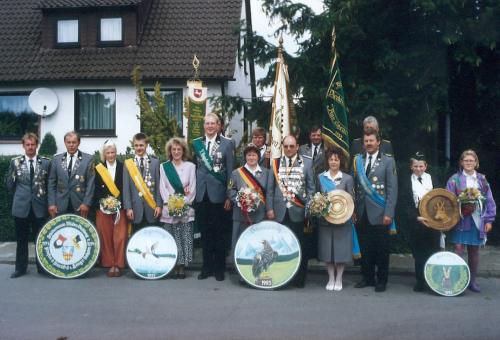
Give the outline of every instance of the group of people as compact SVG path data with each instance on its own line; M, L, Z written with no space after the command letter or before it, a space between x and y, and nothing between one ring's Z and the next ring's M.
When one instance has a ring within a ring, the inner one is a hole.
M295 136L286 136L282 142L283 156L272 160L266 142L266 130L256 127L252 132L252 142L244 147L242 165L235 168L235 142L221 134L221 121L215 113L208 113L204 120L204 135L192 141L194 160L185 139L176 137L166 143L167 162L162 163L154 156L147 153L149 139L142 132L133 136L134 156L123 163L117 159L117 145L107 140L100 150L101 163L94 165L93 157L79 150L80 138L76 131L69 132L63 137L67 152L53 156L52 160L37 155L38 137L30 132L22 138L25 154L12 160L7 177L7 188L14 193L12 212L15 222L17 242L16 265L12 278L26 274L28 259L28 237L30 229L36 234L49 217L73 212L87 219L91 207L96 210L96 225L101 241L101 265L109 269L107 276L120 276L125 266L125 248L131 223L134 231L146 225L161 224L176 240L178 256L174 274L176 278L186 278L185 269L193 259L193 226L195 219L201 233L203 264L197 279L203 280L213 275L217 281L225 280L226 256L234 247L239 236L248 226L266 220L277 221L293 230L302 248L302 259L293 283L299 288L305 286L308 260L313 256L325 262L328 274L327 290L341 291L345 264L352 260L358 238L361 252L361 280L355 284L356 289L374 285L376 292L385 292L389 273L390 234L396 231L395 212L398 201L398 180L391 142L381 139L377 121L373 116L365 118L363 138L354 140L351 149L352 159L347 159L340 148L323 146L320 127L313 127L309 134L310 143L299 147ZM466 244L471 274L470 290L480 291L476 279L479 259L478 248L484 243L496 214L496 208L490 188L484 176L476 172L480 162L473 150L466 150L460 159L460 170L448 180L446 188L457 195L469 187L478 189L485 199L484 212L463 217L453 230L451 239L458 254L462 255ZM406 184L400 200L411 223L400 227L410 229L412 251L415 259L416 291L422 291L425 287L423 267L428 257L439 248L439 234L428 227L428 220L418 215L419 201L437 185L427 171L426 157L419 153L410 161L411 173L405 174ZM346 191L355 201L355 211L351 219L341 225L333 225L325 219L308 216L308 204L316 192L326 193L337 189ZM261 204L255 209L247 212L238 200L238 191L248 187L258 194ZM121 202L120 216L104 213L100 208L101 200L112 195ZM169 212L169 199L174 195L183 196L189 207L181 217ZM318 249L313 255L309 248ZM40 273L44 270L37 264Z

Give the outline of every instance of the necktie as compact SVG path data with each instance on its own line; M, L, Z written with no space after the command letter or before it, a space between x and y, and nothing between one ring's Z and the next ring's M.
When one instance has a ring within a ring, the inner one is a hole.
M144 175L144 159L142 156L140 159L140 167L141 175Z
M372 157L370 154L369 158L368 165L366 169L366 175L368 176L370 172L371 168L371 165Z
M318 146L313 146L314 150L313 155L313 159L315 159L317 155L318 151Z
M33 159L31 159L29 160L30 164L30 183L33 184L34 174L34 170Z
M418 181L422 184L422 178L420 177L418 177Z
M292 167L292 160L293 159L289 158L289 165L287 166Z
M73 164L73 155L70 155L70 161L68 167L68 176L71 177L71 175Z
M210 154L211 145L211 141L208 141L207 148L208 153Z

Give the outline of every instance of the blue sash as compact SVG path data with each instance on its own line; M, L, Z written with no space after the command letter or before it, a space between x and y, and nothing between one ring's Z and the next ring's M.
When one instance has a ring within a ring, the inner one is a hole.
M356 258L361 258L361 255L359 243L356 230L354 225L352 221L352 219L349 219L352 229L352 253L353 258L358 259ZM324 193L327 193L336 189L336 184L332 181L326 176L323 174L319 175L319 179L322 187L324 189Z
M385 198L378 193L371 185L370 181L366 175L365 171L363 171L364 167L362 156L358 154L355 159L355 173L357 176L360 184L368 198L380 207L385 208L386 205ZM389 227L389 234L397 234L397 228L393 217L391 225Z

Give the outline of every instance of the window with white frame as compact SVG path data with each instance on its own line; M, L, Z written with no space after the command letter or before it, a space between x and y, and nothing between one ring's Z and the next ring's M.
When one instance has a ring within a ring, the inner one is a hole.
M91 136L115 136L115 121L116 95L115 90L75 90L75 126L77 131L84 135Z
M57 20L57 44L79 44L79 21L76 19L70 19L68 20Z
M39 125L39 116L34 113L29 106L28 103L29 92L9 92L5 93L0 93L0 139L5 140L18 140L27 132L31 132L38 133Z
M108 42L120 42L123 40L122 35L122 18L100 18L100 41L105 43Z
M183 126L183 94L182 89L161 89L160 93L163 98L165 102L165 113L168 117L176 119L178 125L182 130ZM146 95L150 104L154 106L154 90L149 89L145 91Z

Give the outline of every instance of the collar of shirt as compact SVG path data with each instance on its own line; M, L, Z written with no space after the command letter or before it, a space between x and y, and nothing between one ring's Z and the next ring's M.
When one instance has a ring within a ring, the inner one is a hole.
M211 147L213 147L214 143L216 140L217 135L215 135L211 138L208 138L208 136L205 136L206 140L205 141L205 146L208 147L208 142L211 142Z
M336 175L333 177L332 177L330 172L328 169L326 172L325 170L324 176L330 179L331 181L336 182L340 182L340 181L342 178L342 172L340 171L338 171Z
M140 159L143 158L144 160L142 161L146 162L148 159L148 158L147 154L145 154L142 156L135 155L135 160L137 164L140 164Z
M477 177L477 173L475 170L474 173L471 175L468 174L464 171L462 172L466 179L466 187L469 188L479 188L479 185Z
M116 172L116 170L117 164L115 160L114 164L110 164L107 160L106 162L106 166L113 180L115 180Z
M24 155L25 159L25 160L29 171L30 164L29 166L30 162L30 160L33 160L33 166L36 171L37 162L37 158L36 154L35 156L31 158L26 155L25 156Z
M258 164L257 165L255 169L253 170L249 167L247 163L245 163L244 167L251 173L255 176L257 173L262 172L262 170Z
M376 152L371 155L367 153L366 154L365 165L365 169L366 169L368 165L369 157L372 156L371 165L372 167L374 163L374 162L377 158L379 153L379 150L376 151Z
M292 167L294 165L297 158L297 154L291 158ZM286 156L285 155L286 166L287 168L290 162L290 158Z
M66 155L66 164L68 168L71 160L71 156L73 156L72 161L73 159L72 166L73 169L76 162L76 159L78 155L78 151L71 155L72 154L68 153Z
M414 174L411 175L411 178L413 197L416 208L418 205L423 196L427 193L433 189L432 179L430 175L428 173L424 172L420 177L422 178L422 182L421 184L418 180L418 176Z

